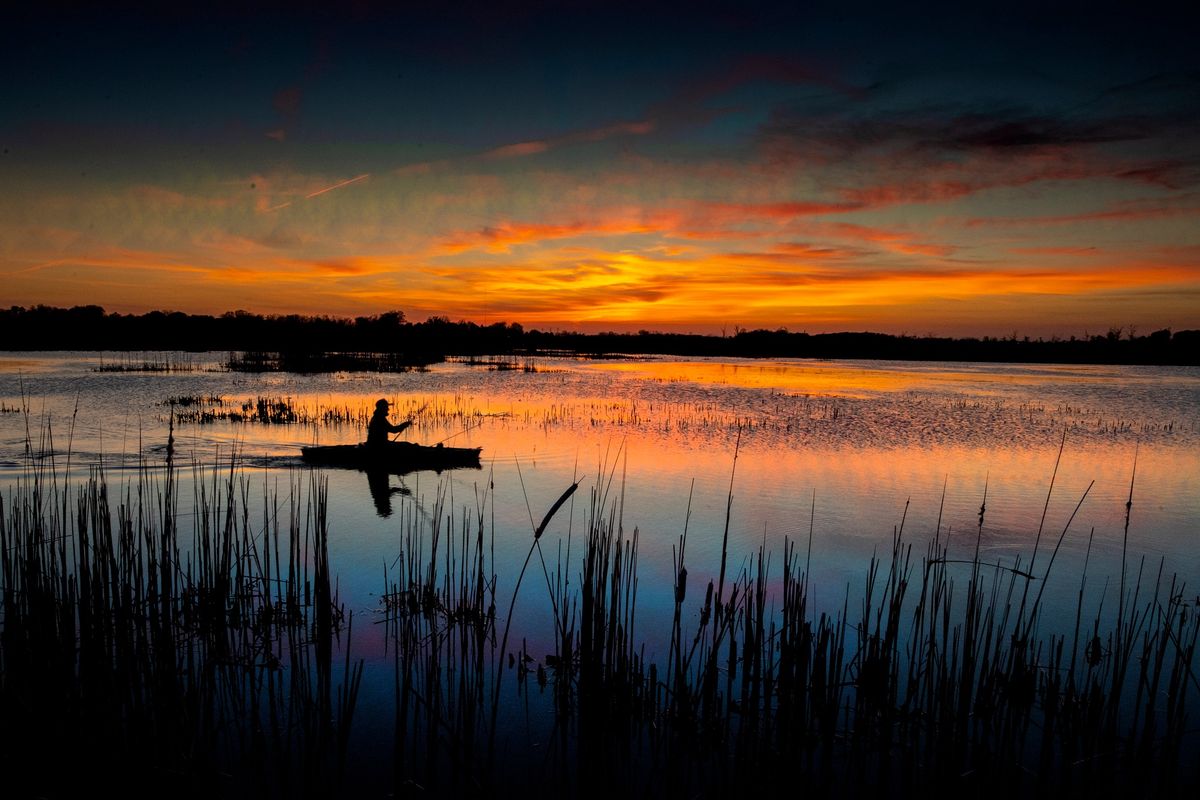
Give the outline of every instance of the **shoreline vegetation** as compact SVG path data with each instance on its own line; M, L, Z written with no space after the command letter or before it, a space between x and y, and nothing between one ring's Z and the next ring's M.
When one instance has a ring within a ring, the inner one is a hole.
M497 575L492 479L461 509L441 485L428 512L404 515L394 560L388 556L377 615L389 646L378 663L392 694L375 711L392 720L392 741L355 737L356 703L365 668L351 650L352 618L339 602L329 537L354 535L331 524L320 472L294 472L284 493L240 476L234 463L179 472L172 464L148 466L115 492L100 469L75 489L41 461L0 502L0 765L18 796L64 797L109 786L129 796L160 795L165 785L180 796L363 796L365 780L394 796L586 796L602 790L637 796L734 796L784 785L803 785L819 796L967 790L979 796L1103 797L1121 788L1143 795L1176 796L1197 780L1197 732L1187 713L1200 692L1195 660L1200 623L1193 592L1146 560L1123 554L1121 575L1091 576L1084 564L1072 631L1051 630L1041 614L1044 587L1075 518L1040 527L1028 560L986 564L979 555L987 492L979 509L979 530L950 538L940 519L923 553L909 544L903 518L853 589L832 610L810 607L811 540L784 540L780 554L764 544L743 560L727 546L734 501L731 478L719 564L695 565L688 554L691 498L673 551L670 641L648 643L639 635L639 530L624 521L624 475L619 456L596 471L580 530L573 530L579 480L567 488L527 535L528 552L519 574ZM549 645L530 650L529 611L513 615L518 597L538 596ZM358 775L346 763L363 756L383 777ZM689 586L687 566L714 579ZM1127 544L1133 490L1124 520Z
M354 318L290 315L259 315L237 310L217 316L155 311L140 315L107 313L99 305L67 308L15 306L0 310L0 338L7 350L172 351L231 351L226 370L323 372L356 370L410 371L454 357L563 355L599 358L621 355L649 355L943 361L1200 366L1200 330L1158 330L1139 336L1136 330L1113 327L1104 332L1046 340L1019 336L970 338L898 335L866 332L811 334L786 330L737 330L727 336L640 331L636 333L544 331L502 322L486 325L437 317L413 323L400 311ZM196 368L189 360L151 359L145 362L119 361L106 368L116 371L190 371Z

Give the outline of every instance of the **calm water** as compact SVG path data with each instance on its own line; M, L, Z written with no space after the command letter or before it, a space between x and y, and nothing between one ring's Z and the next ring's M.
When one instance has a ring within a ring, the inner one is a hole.
M430 514L437 497L460 520L490 479L494 487L496 562L500 595L509 591L530 543L532 525L578 476L584 489L611 482L627 530L640 530L639 636L647 642L647 656L664 658L672 582L671 552L691 508L687 562L697 587L717 570L732 475L731 566L739 570L761 543L781 558L785 537L807 544L811 527L816 604L835 611L858 591L871 553L888 550L895 525L920 549L939 523L951 532L951 557L971 557L986 489L986 508L980 540L985 560L1007 564L1029 560L1064 430L1067 440L1049 505L1037 574L1085 491L1092 487L1068 531L1046 591L1049 606L1073 618L1082 559L1092 533L1089 605L1101 603L1103 578L1119 575L1126 502L1135 470L1129 551L1153 572L1179 573L1192 593L1200 586L1200 370L1194 368L652 359L611 360L531 359L500 370L455 362L407 374L247 375L214 370L223 354L174 356L188 371L165 373L97 371L112 355L8 353L0 362L0 486L10 487L30 464L26 441L38 452L53 444L57 473L79 481L102 462L111 482L133 481L138 464L162 465L171 398L210 397L203 408L230 411L257 397L287 398L305 423L283 425L218 422L175 426L176 449L184 461L208 465L236 460L252 487L307 488L310 473L298 459L300 445L357 441L376 398L392 400L394 421L418 410L409 439L483 448L484 469L393 477L392 515L380 516L362 473L329 470L331 557L345 604L359 616L378 615L384 570L396 561L404 521ZM369 667L382 653L381 625L358 637L355 649L369 660L363 706L382 710L363 725L390 725L390 666ZM522 588L517 618L532 652L537 652L551 617L543 580ZM586 527L587 493L580 491L542 539L549 559Z

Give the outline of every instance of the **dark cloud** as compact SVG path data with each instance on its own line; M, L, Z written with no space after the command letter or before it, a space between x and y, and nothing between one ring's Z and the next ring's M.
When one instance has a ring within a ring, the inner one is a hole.
M1153 121L1133 119L1077 120L998 114L969 114L946 120L924 145L939 148L1005 150L1056 147L1148 139L1153 129Z
M1103 109L1118 109L1128 113L1135 111L1153 113L1170 120L1195 122L1200 121L1200 70L1163 71L1136 80L1110 86L1088 103L1089 107Z
M849 154L871 148L888 148L942 150L1011 150L1098 144L1149 139L1166 127L1167 122L1151 117L1114 117L1095 119L1078 119L1027 114L1017 110L974 112L948 107L936 107L899 111L858 108L844 113L811 115L802 108L774 109L759 131L760 142L769 149L779 150L788 147L809 148L813 151Z
M286 117L291 117L299 112L303 96L303 92L300 86L291 86L277 92L274 97L273 102L273 106L278 113Z
M843 103L840 108L813 110L800 103L775 108L758 130L756 144L760 158L770 165L829 167L840 175L826 186L846 200L872 206L943 201L1002 186L1024 186L1039 181L1102 178L1138 183L1179 191L1200 183L1200 127L1191 121L1199 112L1170 101L1186 91L1185 82L1160 76L1148 83L1130 84L1113 92L1134 96L1151 85L1162 88L1156 101L1143 103L1130 113L1121 113L1116 103L1079 103L1060 111L1031 111L1032 104L979 108L966 101L916 104L897 109L892 98Z

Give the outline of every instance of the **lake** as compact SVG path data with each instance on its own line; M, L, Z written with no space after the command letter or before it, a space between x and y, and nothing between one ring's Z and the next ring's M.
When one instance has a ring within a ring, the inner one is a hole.
M514 607L514 637L539 658L553 646L548 577L577 580L579 543L592 497L599 496L627 533L638 532L637 635L648 659L666 660L674 591L673 551L686 524L689 585L701 588L718 574L727 521L730 574L746 569L761 546L780 565L786 540L811 554L810 611L835 613L858 600L872 554L887 555L899 528L918 555L939 531L953 560L973 558L1044 577L1054 551L1042 625L1063 634L1073 622L1085 558L1089 584L1084 616L1112 606L1124 551L1131 570L1178 575L1192 594L1200 584L1200 368L795 360L500 358L453 361L406 373L240 373L220 370L225 354L33 353L0 353L0 484L7 493L33 468L51 468L58 481L80 483L101 466L110 485L125 486L164 468L169 434L184 482L233 464L253 495L310 493L314 478L328 482L330 561L342 603L361 620L380 619L387 570L395 570L405 529L439 514L450 531L483 513L493 539L497 605L505 611L537 525L563 491L580 479L580 489L553 518L540 544L547 567L531 569ZM374 497L364 474L353 470L312 471L298 458L301 445L359 442L376 398L390 400L393 421L413 416L406 439L482 449L482 469L392 476L390 493ZM390 727L392 671L381 624L355 627L354 655L366 658L361 725L370 737ZM289 422L253 422L261 398ZM191 512L184 491L180 519ZM165 371L141 370L143 360Z

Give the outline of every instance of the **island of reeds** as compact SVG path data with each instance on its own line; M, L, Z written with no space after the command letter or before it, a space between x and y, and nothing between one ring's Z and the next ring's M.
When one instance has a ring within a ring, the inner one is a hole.
M626 527L617 465L602 467L590 489L570 484L529 531L524 566L515 574L496 574L491 482L463 509L439 490L428 513L404 515L398 552L383 574L376 622L386 627L387 656L366 664L353 654L352 619L339 602L329 538L354 535L330 521L321 475L297 471L283 491L239 474L234 465L145 467L120 483L99 469L74 487L40 460L0 502L0 761L8 797L71 797L103 790L130 796L566 796L725 797L784 787L816 796L920 795L1095 797L1123 789L1141 796L1182 796L1197 778L1199 739L1189 713L1200 695L1195 662L1200 619L1191 589L1130 553L1117 576L1083 575L1070 630L1048 628L1042 595L1069 527L1040 531L1028 560L1010 566L951 556L940 521L925 549L914 552L901 521L838 608L820 611L811 603L811 538L745 554L729 553L730 492L719 564L692 565L686 517L674 548L669 641L648 643L639 635L639 529ZM368 709L390 720L391 739L355 737L364 670L385 670L389 707ZM539 596L553 645L531 650L515 603ZM1104 594L1100 612L1084 616L1085 594ZM585 504L583 530L572 530L575 503ZM701 583L689 579L689 567L715 576Z

